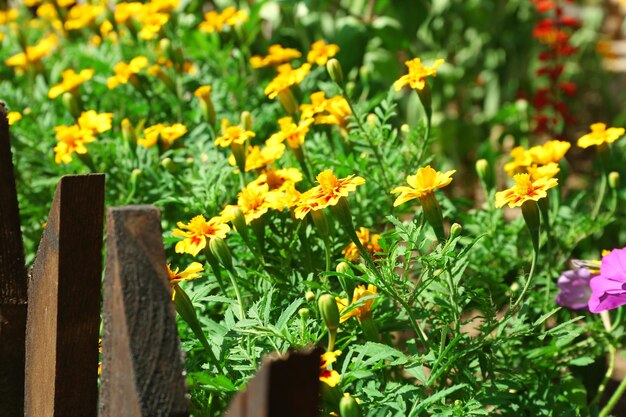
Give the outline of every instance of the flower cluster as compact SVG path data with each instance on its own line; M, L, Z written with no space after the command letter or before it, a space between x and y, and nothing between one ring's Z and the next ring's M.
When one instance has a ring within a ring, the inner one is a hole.
M145 129L142 136L138 138L137 143L146 148L154 147L157 143L161 144L164 149L170 148L174 143L178 139L187 133L187 127L180 123L169 125L160 123L151 126Z
M81 114L76 124L69 126L62 125L55 127L56 137L58 142L54 149L55 155L55 162L59 164L64 163L66 164L72 162L72 154L84 155L88 152L85 144L92 142L96 139L96 135L103 133L111 129L111 122L113 115L112 113L100 113L90 110Z

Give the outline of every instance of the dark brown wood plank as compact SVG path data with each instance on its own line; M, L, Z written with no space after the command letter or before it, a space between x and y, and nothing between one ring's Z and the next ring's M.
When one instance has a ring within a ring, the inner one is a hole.
M226 415L228 417L317 417L319 413L319 407L320 383L319 379L320 365L320 349L314 349L287 353L282 357L266 359L257 374L249 382L245 392L238 393L231 403Z
M24 404L24 354L27 305L27 276L24 261L24 253L20 225L16 188L11 154L9 128L4 105L0 103L0 267L0 409L4 417L22 417Z
M166 268L166 261L161 232L159 211L154 206L130 206L107 209L107 253L104 289L103 338L103 356L100 398L100 417L183 417L188 415L188 402L174 310Z
M58 184L44 233L38 249L28 290L29 302L26 339L25 416L30 417L95 417L97 413L97 393L98 339L100 316L104 197L104 175L100 174L64 176Z

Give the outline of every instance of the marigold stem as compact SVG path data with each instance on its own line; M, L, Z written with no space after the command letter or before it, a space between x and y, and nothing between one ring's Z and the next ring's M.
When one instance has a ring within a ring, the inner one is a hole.
M626 378L624 378L605 406L599 414L599 417L607 417L609 414L617 404L622 395L626 389Z

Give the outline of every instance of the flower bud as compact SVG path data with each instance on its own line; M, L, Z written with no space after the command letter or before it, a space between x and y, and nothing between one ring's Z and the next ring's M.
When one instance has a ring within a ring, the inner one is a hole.
M410 130L411 130L409 125L405 123L406 124L402 124L400 128L401 133L406 136L410 134Z
M210 250L213 255L223 266L229 270L231 270L233 266L232 263L232 256L228 247L225 241L218 237L212 237L209 242L209 246Z
M296 100L291 90L288 88L279 93L278 96L279 100L283 106L287 113L291 115L296 113L298 110L298 105Z
M252 131L253 127L253 121L252 114L248 111L243 111L241 114L241 119L240 123L242 128L247 131Z
M172 174L177 172L179 167L178 166L171 158L167 157L162 160L160 164L162 167Z
M342 68L340 62L336 59L332 58L326 62L326 67L331 79L340 86L342 86L344 77L343 78L343 73Z
M336 272L344 274L349 272L350 270L350 266L348 263L341 261L336 267Z
M315 300L315 293L311 291L307 291L305 294L305 298L307 302L311 302Z
M331 331L338 329L340 321L340 317L339 312L335 298L329 294L323 294L318 300L318 307L322 318L328 329Z
M315 225L320 234L325 238L329 236L329 226L328 221L323 211L324 210L314 210L310 212Z
M366 121L369 128L372 129L376 127L376 124L378 119L376 115L372 113L371 113L367 115Z
M122 133L122 135L125 141L135 144L137 141L137 139L135 131L129 119L128 118L124 118L121 123Z
M476 161L475 165L475 169L478 176L483 182L485 182L488 174L489 164L487 160L485 159L480 159Z
M69 92L63 93L62 100L64 105L71 115L76 119L80 116L81 112L80 106L77 99L75 95Z
M233 141L230 146L231 151L235 159L237 166L242 174L245 172L246 158L246 144L240 144Z
M238 206L232 210L232 216L233 216L231 221L235 229L242 237L246 238L248 234L246 221L244 215L242 211Z
M302 308L298 310L298 313L301 318L305 320L309 318L310 312L308 308Z
M618 172L614 171L611 171L608 176L608 180L609 186L613 189L618 189L620 186L620 176Z
M360 412L359 407L357 401L353 397L346 393L341 399L339 403L340 417L360 417Z
M461 225L457 223L453 223L450 228L450 239L454 239L455 238L459 235L462 230L462 226Z
M537 202L531 200L523 203L521 207L524 220L529 231L535 252L538 252L539 246L540 220L539 210Z

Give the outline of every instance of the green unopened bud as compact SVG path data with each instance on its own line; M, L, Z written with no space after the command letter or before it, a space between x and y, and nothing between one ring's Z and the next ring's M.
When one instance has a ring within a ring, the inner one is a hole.
M235 159L237 166L242 174L245 172L246 159L246 155L245 144L235 143L237 142L232 142L230 146L231 151Z
M486 181L487 176L488 174L489 164L487 160L485 159L480 159L476 161L475 165L475 169L477 174L482 181Z
M298 110L298 105L296 100L291 90L288 88L278 93L279 100L284 108L288 114L295 114Z
M338 329L340 321L340 317L339 312L335 298L329 294L323 294L318 300L318 307L322 318L327 327L330 331L334 331Z
M129 119L128 118L124 118L121 123L122 133L123 139L127 141L127 142L135 144L137 141L137 139L135 131Z
M400 130L403 135L405 135L405 136L410 134L410 130L411 130L409 125L405 123L401 125Z
M368 127L372 129L376 127L377 122L378 118L375 114L371 113L369 115L368 113L366 120Z
M138 177L142 174L142 170L136 168L131 171L130 180L131 183L136 183L138 179Z
M341 261L336 267L336 272L344 274L349 272L350 270L350 265L346 262Z
M167 157L168 158L164 158L161 162L160 165L169 172L172 173L176 173L178 170L178 164L175 163L171 158Z
M332 80L340 86L342 86L344 80L342 68L340 62L336 59L333 58L327 61L326 66L328 72Z
M312 291L307 291L305 294L305 298L307 302L311 302L315 300L316 296L314 292Z
M443 218L441 208L434 193L430 192L419 198L422 205L424 216L433 229L439 241L442 242L446 240L445 232L443 226Z
M231 221L236 231L245 238L248 234L247 226L246 222L245 217L242 211L239 207L233 208L232 214L233 216Z
M453 223L450 228L450 239L454 239L455 238L459 235L462 230L462 226L461 225L457 223Z
M223 239L216 237L212 237L209 242L209 246L210 250L213 255L223 266L229 270L231 270L233 266L232 263L232 256L230 251L226 243Z
M538 207L537 202L531 200L523 203L521 207L523 216L527 227L530 233L533 246L535 252L538 252L539 246L540 220L539 208Z
M340 416L343 417L360 417L360 412L359 407L357 401L353 397L346 393L341 399L339 404Z
M64 105L71 115L77 120L81 113L80 105L75 95L70 92L63 93L62 100Z
M252 131L253 127L253 119L252 114L248 111L243 111L241 114L241 119L240 123L242 128L247 131Z
M307 308L302 308L298 310L298 312L299 316L303 319L308 319L310 315L310 310Z
M618 172L614 171L611 171L608 176L608 180L609 186L613 189L619 189L620 185L620 176Z
M329 236L329 226L328 221L323 211L324 210L315 210L310 212L314 223L316 227L320 234L325 238Z

